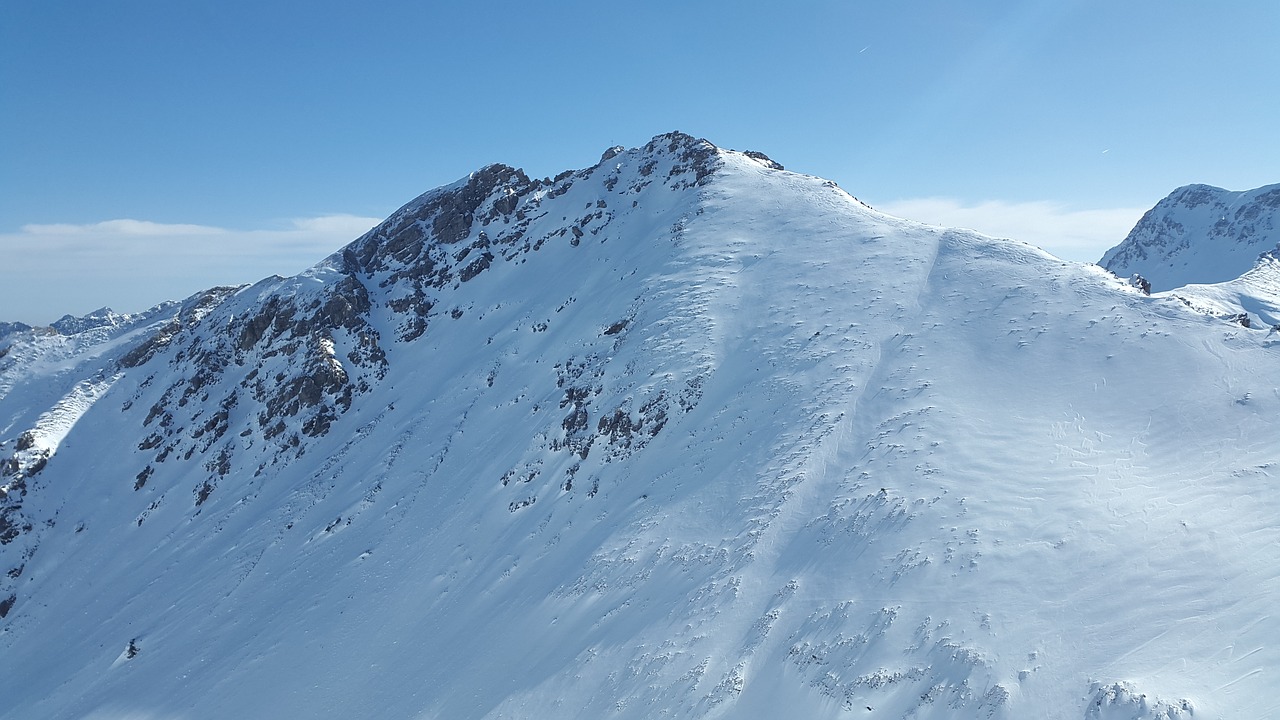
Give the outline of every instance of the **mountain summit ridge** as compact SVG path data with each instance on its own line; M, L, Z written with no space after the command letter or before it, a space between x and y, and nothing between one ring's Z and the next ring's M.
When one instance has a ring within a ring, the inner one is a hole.
M469 718L828 717L1260 718L1277 709L1275 680L1254 670L1280 666L1271 596L1280 579L1280 499L1272 493L1280 418L1271 334L1198 314L1175 297L1146 296L1099 268L1066 263L1023 244L883 216L829 182L681 134L666 134L635 150L607 150L598 165L540 181L498 164L416 198L353 243L298 276L202 293L79 349L66 337L19 334L0 363L0 671L12 687L0 717L173 716L359 716Z

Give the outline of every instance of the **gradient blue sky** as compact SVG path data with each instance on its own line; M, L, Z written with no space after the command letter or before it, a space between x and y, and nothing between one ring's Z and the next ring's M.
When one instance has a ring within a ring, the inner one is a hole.
M762 150L791 169L833 179L871 205L904 216L1022 238L1073 259L1092 260L1121 238L1141 213L1178 185L1202 182L1240 190L1280 181L1280 4L1272 0L957 0L734 2L362 2L5 0L0 6L0 319L40 323L107 305L130 312L216 284L251 282L271 273L294 273L314 263L411 198L490 162L506 162L539 177L590 165L612 144L635 145L675 128L727 147Z

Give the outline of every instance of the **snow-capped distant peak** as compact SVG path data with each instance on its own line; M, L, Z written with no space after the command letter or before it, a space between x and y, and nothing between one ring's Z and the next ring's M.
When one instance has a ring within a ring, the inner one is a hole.
M1177 189L1147 212L1122 243L1108 251L1098 263L1122 278L1137 272L1150 282L1152 290L1158 292L1194 283L1207 284L1233 280L1251 269L1260 254L1275 249L1280 241L1280 183L1246 191L1230 191L1207 185L1189 185Z
M117 313L109 307L104 307L79 317L68 314L51 324L53 328L63 335L74 335L91 329L117 325L128 320L129 316Z
M0 322L0 340L14 333L24 332L32 329L32 326L19 322Z

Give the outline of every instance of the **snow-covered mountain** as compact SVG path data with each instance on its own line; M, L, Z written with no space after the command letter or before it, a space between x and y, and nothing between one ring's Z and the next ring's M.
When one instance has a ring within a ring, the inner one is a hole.
M1149 281L1153 291L1168 290L1192 283L1208 284L1229 281L1243 274L1252 267L1260 254L1277 249L1280 244L1280 188L1280 183L1240 193L1206 185L1190 185L1177 189L1147 212L1122 243L1109 250L1099 263L1122 278L1138 273Z
M23 323L17 322L0 322L0 340L13 333L27 331L32 329L32 327Z
M1265 718L1279 713L1280 496L1273 492L1280 455L1275 333L1223 320L1170 295L1146 296L1098 267L1066 263L1024 244L917 224L874 212L829 181L786 171L768 159L673 132L636 149L611 148L596 166L541 181L499 164L418 198L349 246L300 276L214 290L135 318L72 333L11 333L0 357L0 674L7 682L0 717L777 718Z

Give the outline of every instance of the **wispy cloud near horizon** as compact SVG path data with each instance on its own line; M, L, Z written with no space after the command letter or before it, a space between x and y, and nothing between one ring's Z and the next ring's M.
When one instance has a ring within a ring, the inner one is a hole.
M212 286L250 283L274 274L289 275L310 267L380 222L380 218L335 214L282 221L277 228L234 229L194 224L164 223L133 219L116 219L84 224L26 224L16 232L0 233L0 248L6 259L0 270L0 321L18 321L44 325L66 314L80 315L105 306L123 312L136 312L167 300L179 300Z
M1120 243L1145 212L1146 208L1073 209L1064 204L1046 201L1016 203L995 201L967 204L952 198L932 197L900 200L873 204L876 210L907 219L950 227L971 229L989 236L1020 240L1037 246L1063 259L1081 262L1096 262L1110 248Z

